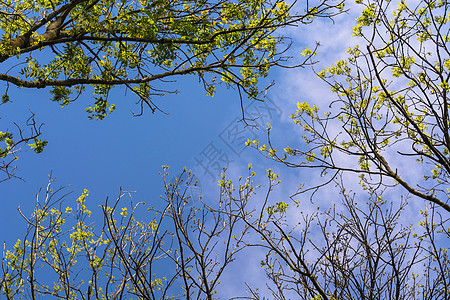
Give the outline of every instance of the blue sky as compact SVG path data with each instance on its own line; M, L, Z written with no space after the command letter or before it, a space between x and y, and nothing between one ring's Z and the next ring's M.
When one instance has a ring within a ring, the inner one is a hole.
M138 111L135 97L121 88L114 89L110 100L118 108L102 121L89 120L84 109L92 103L92 94L86 93L76 102L64 108L51 102L48 90L8 89L12 103L0 106L0 129L12 128L12 121L23 125L32 111L36 114L37 122L46 124L42 127L43 137L50 142L44 152L39 154L29 151L20 154L18 174L25 180L14 179L0 184L2 217L0 221L0 242L6 242L6 248L10 250L18 238L22 238L27 226L17 211L19 205L27 217L35 206L35 197L41 185L46 185L50 171L57 180L54 186L71 185L68 189L75 191L68 199L75 200L85 188L91 193L86 202L96 216L100 216L99 204L103 204L107 196L115 200L121 188L133 192L134 201L143 201L150 205L157 205L163 192L163 185L159 173L162 165L169 165L171 174L169 180L185 167L192 169L200 182L205 201L210 204L217 200L219 189L217 183L221 167L228 167L227 174L234 179L246 175L248 163L252 163L259 182L266 184L265 170L271 168L281 175L282 183L272 195L271 201L289 201L288 196L295 192L300 182L318 183L322 180L317 172L303 169L289 169L265 158L254 150L241 146L246 136L264 141L267 134L263 127L258 130L245 128L242 123L235 122L241 117L240 101L237 91L218 86L215 97L208 97L196 77L178 77L171 86L179 90L180 94L171 94L155 99L157 104L169 114L147 112L141 117L133 117L130 110ZM296 110L296 101L307 101L325 109L334 98L328 86L317 78L309 68L291 69L279 69L273 68L266 82L273 80L277 83L268 91L266 104L245 101L246 113L272 123L273 127L273 140L278 149L288 146L301 147L301 127L293 125L288 116ZM356 12L336 17L336 24L321 19L308 26L291 27L283 30L283 34L292 38L294 43L289 53L294 57L293 63L297 62L305 46L313 47L316 42L320 42L317 70L330 65L335 61L346 57L346 47L356 44L357 40L351 38ZM259 264L263 250L251 249L252 255L243 256L224 273L219 297L224 299L245 293L244 281L255 287L264 288L266 278ZM306 215L318 207L327 208L335 204L339 208L340 198L337 190L330 186L318 193L314 204L303 198L301 209ZM408 206L407 225L412 219L417 220L417 208L422 202ZM362 190L354 178L347 182L347 188L358 193ZM299 210L293 209L288 216L293 224L299 220ZM264 196L264 187L254 198L255 203ZM209 174L197 163L210 164ZM420 176L420 169L409 172ZM390 194L394 199L400 195L395 192ZM0 91L5 89L5 85L0 85Z
M146 112L142 117L133 117L130 110L138 110L133 96L119 88L114 90L110 101L118 106L115 112L101 121L89 120L84 110L91 102L91 95L87 92L76 102L62 109L59 105L50 101L48 90L10 89L9 93L12 103L0 107L0 128L12 128L12 120L22 125L32 110L36 115L36 120L45 124L42 129L44 138L50 142L42 154L36 154L30 151L20 154L18 173L25 181L16 179L0 184L0 193L2 197L2 217L0 221L0 241L5 241L9 249L17 239L21 238L26 228L17 211L19 205L28 216L34 207L36 194L40 186L46 184L50 171L57 180L56 185L71 185L74 200L86 187L90 192L87 204L94 208L108 197L116 197L120 188L136 192L134 197L139 201L150 203L158 200L163 191L162 181L158 173L163 165L170 165L172 175L178 174L184 166L194 170L202 185L202 192L213 201L218 191L217 182L219 173L216 169L214 179L195 162L207 162L206 154L215 151L215 161L223 162L223 167L229 167L228 173L234 178L244 174L250 161L263 182L265 169L272 168L284 175L285 183L275 195L285 198L297 188L299 182L312 176L297 170L288 170L269 161L253 150L239 148L236 140L230 141L233 130L240 130L240 137L247 133L250 138L260 137L264 141L265 129L255 130L245 129L242 123L235 122L242 115L237 91L220 86L213 98L207 96L201 85L195 77L178 77L175 86L181 93L156 99L159 106L170 114ZM287 70L273 69L269 79L277 82L268 94L268 103L273 115L268 117L263 104L256 103L245 110L260 116L273 123L275 142L297 146L300 139L299 129L293 127L288 117L295 109L297 101L327 102L329 98L328 87L319 81L309 69ZM344 55L354 18L347 15L338 18L338 22L333 28L328 21L317 22L310 26L286 29L285 33L295 38L291 53L300 53L306 45L313 46L316 41L322 42L319 58L325 66ZM245 100L245 106L252 104Z
M103 204L107 196L115 200L121 187L125 190L137 192L133 194L134 201L142 201L156 206L163 191L163 185L159 173L162 165L170 165L171 176L178 174L185 166L194 170L201 183L204 199L210 203L218 199L218 187L219 171L212 168L209 175L196 161L206 165L209 159L204 154L210 154L213 147L228 159L220 167L230 167L228 173L234 178L246 174L247 164L252 162L263 183L265 169L280 167L264 158L253 150L239 145L238 141L232 142L228 135L236 129L252 138L264 138L265 130L247 129L236 121L241 115L239 100L235 91L221 88L214 98L207 97L195 78L180 78L180 94L159 99L160 104L171 114L165 115L160 113L152 114L148 112L140 117L133 117L128 109L135 109L133 97L123 96L124 92L118 89L112 98L117 107L116 111L102 121L93 121L88 119L84 109L90 99L88 94L74 104L62 109L55 103L49 102L47 90L15 90L10 92L12 103L2 106L3 122L20 120L19 124L24 122L29 114L28 108L36 114L36 121L46 123L42 128L45 137L49 142L44 152L39 154L29 151L20 154L18 175L22 176L23 180L14 179L0 184L2 198L2 217L0 221L0 240L6 242L7 248L11 248L19 237L23 239L26 227L17 210L18 206L28 217L35 205L35 197L41 185L47 185L49 173L58 180L53 186L72 185L67 189L75 191L68 199L74 201L86 187L90 192L87 203L97 217L101 217L97 205ZM254 115L259 111L264 114L264 106L270 105L274 117L262 116L266 120L278 125L287 114L270 99L267 103L253 103L246 111ZM235 281L240 277L232 276L227 278L233 284L243 284L242 280ZM253 263L259 272L263 271L258 266L259 261L247 261ZM65 205L71 205L68 200Z
M11 120L24 122L29 114L28 109L36 113L36 121L45 123L42 130L49 143L44 152L40 154L35 154L29 151L20 155L18 174L26 181L11 180L0 186L3 195L11 199L3 209L16 218L14 212L18 205L25 206L33 201L33 195L41 184L45 183L51 170L60 184L72 184L75 191L84 188L90 189L92 198L101 197L114 193L121 187L147 194L153 189L162 185L157 173L164 163L176 169L182 168L185 163L200 150L205 141L213 137L221 128L221 120L225 121L238 111L238 100L229 96L233 91L226 91L217 97L207 97L194 78L180 78L183 94L167 96L158 100L171 115L145 113L142 117L133 117L129 109L136 109L134 97L124 96L124 90L117 89L112 98L117 107L116 111L102 121L89 120L84 110L92 96L86 93L83 98L71 105L62 109L58 104L50 102L48 92L44 90L15 90L10 92L12 103L2 107L3 114L2 124Z

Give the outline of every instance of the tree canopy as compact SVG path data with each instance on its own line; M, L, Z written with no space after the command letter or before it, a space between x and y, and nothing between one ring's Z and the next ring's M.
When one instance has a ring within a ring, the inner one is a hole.
M317 72L318 77L326 81L338 98L330 103L328 111L321 112L316 105L299 101L297 111L290 117L304 129L303 141L309 146L305 149L293 149L287 146L279 156L272 147L265 148L269 156L291 167L318 168L331 171L334 177L343 172L359 173L361 184L370 189L381 186L400 185L409 193L436 204L450 212L448 183L450 171L450 157L448 81L450 77L450 63L448 43L448 14L449 4L445 1L422 1L414 6L402 1L391 13L393 4L389 1L370 1L362 3L364 8L353 30L355 36L361 38L364 43L348 49L349 58L338 61L330 67ZM411 178L410 169L414 165L424 173L419 178ZM340 157L356 158L357 164L342 163ZM337 126L343 130L332 131Z
M345 58L320 71L314 61L319 50L307 48L303 53L306 65L312 65L313 78L329 84L332 92L320 91L320 97L329 99L325 108L312 101L299 101L290 118L301 131L301 146L276 145L272 138L275 131L268 123L267 141L249 138L246 143L281 166L319 172L321 183L310 179L293 195L281 197L272 195L283 179L273 169L267 168L263 185L250 163L246 174L234 180L224 170L218 183L220 189L216 200L209 202L188 192L189 187L198 184L197 177L186 169L175 180L169 180L169 167L164 165L160 174L163 190L160 201L154 206L134 201L131 193L121 189L118 196L101 204L97 211L88 207L89 191L85 190L72 201L66 187L54 188L54 178L37 194L35 207L30 216L18 209L27 225L26 234L9 250L4 249L0 287L6 299L50 297L69 299L111 298L116 299L216 299L226 272L234 262L254 256L260 258L259 266L267 278L260 287L245 282L233 299L298 299L313 300L362 299L450 299L449 223L450 125L448 96L450 71L449 32L449 2L434 0L424 0L413 3L378 0L355 0L361 12L353 29L356 46L349 48ZM86 109L93 119L102 119L114 108L108 103L112 86L122 85L136 93L142 108L159 109L151 98L164 92L164 79L176 75L196 74L210 95L220 80L255 99L259 97L258 78L265 77L270 68L284 63L283 52L276 49L283 41L274 31L282 26L309 22L316 17L331 17L345 8L342 3L319 2L313 6L307 0L304 13L292 14L294 6L281 2L108 2L79 0L66 3L31 4L23 2L14 9L31 12L20 17L6 10L3 15L21 25L5 39L4 50L5 62L28 52L27 65L19 76L7 75L5 81L25 87L51 87L54 100L64 106L75 100L87 85L91 85L96 103ZM32 115L28 122L35 139L32 145L36 152L41 152L46 142L38 139L40 128ZM33 51L43 47L51 53L49 62L37 65L39 60ZM326 208L315 206L324 189L334 196ZM3 133L7 144L6 156L14 153L12 133ZM51 12L40 15L34 5L45 6ZM20 140L27 143L30 138L23 135L19 127Z
M2 97L3 104L10 101L8 91L10 85L25 88L50 88L51 99L64 107L77 100L86 89L93 94L93 101L86 108L89 118L100 120L116 109L111 91L115 86L123 86L138 97L138 116L147 108L154 112L161 109L154 98L178 91L166 87L168 81L188 74L197 76L207 93L212 96L218 84L223 83L238 89L239 95L261 100L265 87L257 81L267 76L270 68L274 66L287 66L286 58L283 54L289 46L286 39L276 32L282 27L310 23L316 17L331 17L339 12L343 7L342 3L325 0L303 3L294 11L291 4L281 1L227 1L133 1L74 0L70 1L8 1L0 3L0 62L4 67L0 78L7 86ZM0 139L7 142L0 154L3 159L1 170L11 177L17 146L30 141L33 151L40 153L48 142L40 138L41 128L32 115L27 124L32 133L25 135L19 126L15 133L3 129Z

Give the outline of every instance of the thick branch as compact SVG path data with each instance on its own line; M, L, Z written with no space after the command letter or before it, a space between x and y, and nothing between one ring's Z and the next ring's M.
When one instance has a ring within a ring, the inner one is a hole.
M219 62L202 67L194 67L183 70L171 71L155 75L132 79L116 79L118 80L103 79L79 78L60 80L27 81L10 75L0 73L0 80L2 80L13 84L17 86L28 88L40 88L60 86L61 87L69 87L77 85L89 84L96 85L112 85L137 84L149 82L171 76L179 75L183 75L195 72L210 70L208 69L223 67L223 63Z

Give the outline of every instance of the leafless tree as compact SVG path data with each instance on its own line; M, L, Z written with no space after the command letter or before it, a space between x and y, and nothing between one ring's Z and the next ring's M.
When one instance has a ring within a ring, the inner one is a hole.
M412 216L405 216L410 198L394 199L385 195L378 189L370 189L366 195L353 193L345 189L342 181L336 182L341 192L342 204L336 203L329 209L317 209L309 214L304 212L306 205L299 202L272 202L269 197L273 189L278 183L278 177L269 174L269 184L266 201L258 201L259 205L250 210L243 197L232 192L232 184L223 185L223 193L232 202L241 205L240 216L256 237L254 240L246 239L246 245L250 250L254 247L266 249L266 254L260 262L267 276L267 288L271 294L269 298L280 299L450 299L450 292L448 286L450 282L448 248L449 226L449 218L441 215L434 204L425 202L423 210L413 218L419 224L410 224ZM267 294L261 294L256 287L249 286L250 292L248 299L264 299Z

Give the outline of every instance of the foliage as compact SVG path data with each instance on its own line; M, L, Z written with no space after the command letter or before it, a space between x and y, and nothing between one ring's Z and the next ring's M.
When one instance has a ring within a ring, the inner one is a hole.
M450 63L448 37L448 17L449 3L445 1L422 1L416 6L402 1L394 10L392 1L358 1L364 8L353 30L356 37L366 45L348 48L349 57L316 74L327 83L338 98L330 103L330 111L321 112L318 107L310 105L306 102L299 102L297 111L290 116L304 130L303 141L307 147L299 149L285 148L283 154L277 154L272 146L265 148L267 155L291 167L319 168L323 170L322 174L333 173L329 178L334 178L342 172L351 172L359 174L362 186L366 188L382 185L401 185L408 193L436 204L450 212L449 199L450 154L448 81L450 76ZM420 173L421 178L413 177L411 165Z
M16 167L15 163L18 159L17 152L20 152L20 146L25 143L27 143L35 153L41 153L46 145L47 141L38 139L41 134L41 128L43 124L40 125L36 124L35 116L32 112L26 123L26 129L29 129L29 133L25 133L23 129L16 123L14 123L17 130L17 134L13 134L12 131L0 131L0 142L6 143L2 148L0 145L0 171L4 176L0 177L0 183L13 177L17 177L14 173Z
M25 237L18 240L12 250L4 251L0 281L2 293L8 299L50 297L65 299L127 299L133 297L140 299L217 299L222 276L235 260L264 251L260 265L267 277L265 284L273 299L448 299L449 269L450 263L445 243L450 237L449 220L438 213L435 203L421 211L419 226L404 225L403 220L409 199L391 200L380 191L368 190L367 203L361 203L362 197L357 200L341 186L342 209L316 210L309 214L303 212L306 206L300 202L288 203L281 201L274 203L270 200L272 192L280 182L279 176L269 169L267 174L268 184L265 200L255 203L252 199L261 185L254 186L255 173L249 165L249 175L235 183L223 174L220 182L221 192L217 204L209 205L188 196L188 186L180 180L167 184L168 168L164 166L162 176L165 192L158 207L148 207L144 202L134 203L129 192L120 191L118 198L111 203L107 199L98 217L88 207L90 200L86 189L71 206L64 187L54 190L52 178L45 190L40 192L31 219L23 216L28 226ZM234 299L265 299L264 286L254 286L246 282L247 290L233 290ZM243 278L251 275L234 263L234 272L242 273ZM186 170L185 180L192 181L196 178Z
M324 113L319 105L302 101L298 102L297 109L291 116L294 124L301 127L303 145L299 147L285 146L281 152L271 141L272 127L268 127L268 142L264 144L258 140L248 140L247 145L256 149L267 157L293 168L318 169L324 181L316 185L302 186L292 198L309 193L313 202L320 189L333 190L332 183L339 187L343 201L341 207L334 202L331 210L319 210L306 216L299 199L294 201L299 211L291 209L270 222L259 219L247 224L264 238L260 246L268 248L266 259L261 262L273 284L273 298L329 299L449 299L448 243L449 183L450 160L448 81L449 76L448 21L449 2L445 1L419 1L418 5L405 1L355 1L364 8L352 32L360 45L348 49L348 58L337 62L330 67L316 73L318 77L328 83L337 99L328 102L329 108ZM369 196L350 193L352 174L358 175L361 187ZM407 209L410 219L401 219ZM422 207L419 215L413 208ZM405 197L398 194L406 191ZM409 226L408 222L418 222Z
M333 203L332 207L307 213L305 200L286 201L272 198L273 191L280 182L280 177L271 169L267 170L267 190L263 198L251 202L261 185L255 185L255 173L249 164L248 175L234 182L224 174L219 182L220 196L214 206L190 199L182 180L196 180L186 169L178 180L167 183L168 167L163 168L164 195L158 205L144 209L145 203L134 203L130 193L121 191L115 202L101 205L101 221L88 222L94 212L87 207L88 191L76 199L76 208L64 205L64 189L52 190L50 181L42 202L39 197L31 218L24 217L28 226L25 238L18 241L12 250L4 251L0 284L6 298L35 298L52 295L64 299L76 298L215 299L224 273L239 254L254 254L258 249L265 251L260 265L267 277L266 288L274 299L450 299L450 263L448 255L449 226L448 181L450 168L449 155L448 76L448 2L435 0L420 1L416 7L401 0L394 10L392 1L357 1L364 8L353 31L356 38L367 45L348 49L349 57L316 74L328 84L338 99L330 103L331 110L322 114L319 105L300 102L291 117L304 131L302 148L285 147L282 155L271 143L270 137L272 126L268 128L268 144L262 144L257 140L248 140L247 145L290 167L320 169L325 183L299 190L296 195L312 191L311 201L319 189L335 183L342 203ZM237 299L264 299L267 293L245 282L248 291L234 291ZM349 188L346 173L357 174L363 191L357 194ZM244 69L241 78L226 83L245 89L246 67L232 61L230 66ZM281 3L267 20L285 22ZM115 74L123 80L141 67L118 64L117 69L126 68L127 74ZM210 42L217 47L207 53L220 52L222 32ZM101 102L88 113L107 113L108 106ZM194 42L173 49L202 49L202 43ZM212 69L198 70L189 65L189 73L196 72L201 79ZM57 97L65 97L67 91L56 84L53 94ZM411 215L421 200L423 205L411 224ZM40 152L45 143L36 139L32 147ZM230 31L226 27L223 34L250 34L244 30ZM303 53L309 60L316 52L307 48ZM422 179L410 173L414 165L418 174L425 174ZM276 27L254 25L259 29L270 31ZM85 3L81 1L68 11L68 17L76 12L76 5ZM143 82L132 82L130 89L141 87ZM158 67L172 69L165 59ZM5 133L3 139L12 145L10 134ZM270 55L270 48L265 48L264 55ZM109 89L109 84L102 82L100 86ZM202 58L198 54L189 64ZM222 65L213 71L220 74ZM257 6L250 6L249 10L255 12ZM10 43L23 43L21 38ZM167 24L167 32L175 29ZM319 9L310 14L322 14ZM207 16L210 11L199 11Z
M162 205L145 209L145 202L133 203L130 193L121 190L116 200L111 203L107 200L101 207L102 216L94 216L95 212L88 209L88 190L84 191L74 204L66 204L68 196L64 187L53 190L54 180L50 179L46 189L38 194L35 208L31 218L23 217L28 225L25 237L18 240L13 249L4 252L0 282L1 290L7 299L19 298L54 297L62 299L121 299L136 296L140 299L176 299L181 298L212 299L217 290L222 272L241 250L240 244L247 231L246 227L237 226L236 209L220 200L218 205L225 208L213 214L212 208L186 208L187 203L195 200L185 196L186 187L181 188L181 182L167 183L168 167L162 173L165 189ZM186 180L193 180L193 176L189 173Z
M281 0L201 1L182 0L132 1L92 0L32 1L15 0L0 3L0 61L6 71L0 74L0 80L6 83L7 87L1 102L6 103L15 100L8 97L9 84L23 88L50 88L51 100L64 107L77 100L86 89L93 94L93 102L85 108L90 119L101 120L114 111L116 105L110 102L113 87L121 86L138 96L139 112L135 115L141 115L146 107L154 112L160 109L154 97L176 92L168 82L182 75L196 75L209 96L214 96L216 86L222 83L234 87L252 99L263 99L260 95L265 90L258 81L267 76L271 66L284 66L286 59L283 55L290 44L282 45L286 39L275 32L282 27L302 23L307 24L317 17L331 17L343 9L342 3L325 0L313 1L301 6L298 13L293 11L292 6ZM41 132L37 131L24 138L9 132L12 145L18 145L34 139ZM37 140L31 145L36 152L41 152L47 141ZM4 162L2 168L9 178L13 175L11 164ZM4 156L14 156L14 147L7 146L2 152Z

